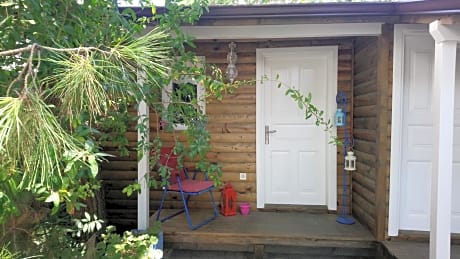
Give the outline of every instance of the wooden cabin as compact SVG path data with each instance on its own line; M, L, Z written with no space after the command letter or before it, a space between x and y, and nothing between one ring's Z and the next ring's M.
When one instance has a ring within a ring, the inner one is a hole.
M335 129L340 139L347 133L354 138L353 149L357 158L357 170L343 177L344 149L328 144L328 133L308 122L299 122L295 105L287 102L282 90L273 88L270 81L251 86L243 86L222 100L208 100L206 111L209 121L207 126L211 134L211 151L207 158L223 165L223 181L232 183L237 192L237 201L252 203L252 208L278 210L309 207L319 208L330 213L341 213L344 206L356 220L368 227L377 240L415 236L429 230L431 178L435 144L432 136L437 116L433 113L432 90L433 86L435 42L429 31L429 24L438 19L442 25L454 26L460 23L460 1L432 1L389 3L346 3L251 6L212 6L196 25L183 28L196 37L196 53L209 64L215 64L225 71L230 42L236 42L238 80L259 79L263 74L273 78L277 74L288 84L298 86L300 90L312 92L313 102L326 111L327 116L333 118L336 111L336 93L345 92L348 102L346 127ZM105 185L107 210L111 224L134 225L136 221L136 197L127 198L120 190L137 178L137 163L134 148L138 133L128 132L132 150L130 157L116 157L103 167L102 175ZM459 119L456 108L454 130L453 174L452 185L460 184ZM452 188L452 233L460 233L460 188ZM151 214L158 207L160 195L159 191L151 190L150 195ZM207 198L191 200L191 206L197 208L209 208ZM178 206L178 197L170 197L170 207ZM347 186L347 203L343 202L343 185ZM277 133L268 133L269 141L265 139L265 126ZM457 92L455 99L457 108L460 96ZM239 180L242 173L246 175L246 180ZM165 141L172 136L164 132ZM152 131L158 126L151 121ZM458 59L456 74L460 76ZM217 201L221 194L216 190Z

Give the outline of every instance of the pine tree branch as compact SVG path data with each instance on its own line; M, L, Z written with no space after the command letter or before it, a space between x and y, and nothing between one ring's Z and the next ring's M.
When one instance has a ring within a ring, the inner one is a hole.
M14 49L4 51L0 51L0 56L11 56L19 54L26 52L29 52L35 49L41 49L56 52L74 52L78 53L83 51L90 52L100 52L104 54L108 55L112 54L112 52L103 50L95 47L88 47L66 48L56 48L42 45L34 43L25 47Z

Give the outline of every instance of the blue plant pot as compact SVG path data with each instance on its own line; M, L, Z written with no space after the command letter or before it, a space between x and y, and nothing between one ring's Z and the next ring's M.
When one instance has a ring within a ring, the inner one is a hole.
M164 241L163 236L163 231L160 231L158 235L158 241L156 245L153 245L153 249L156 249L163 250L163 245Z

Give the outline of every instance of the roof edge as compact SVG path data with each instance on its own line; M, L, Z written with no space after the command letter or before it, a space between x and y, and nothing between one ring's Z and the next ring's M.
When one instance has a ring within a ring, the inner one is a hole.
M360 16L402 15L425 14L447 14L460 13L460 1L456 0L445 0L441 1L429 0L428 1L392 3L326 3L304 4L262 5L243 5L221 6L210 6L208 11L201 16L200 20L211 19L230 19L253 18L272 18L295 17L315 17L319 16L323 17L340 16ZM139 7L130 7L140 16L152 17L151 8L143 9ZM157 13L163 13L167 10L163 7L157 7ZM125 9L129 7L124 7L119 10Z

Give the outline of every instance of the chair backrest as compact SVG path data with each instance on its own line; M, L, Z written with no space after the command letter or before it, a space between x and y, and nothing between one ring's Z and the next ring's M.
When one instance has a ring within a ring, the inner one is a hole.
M164 166L168 167L170 169L171 175L169 181L170 184L174 184L177 183L177 176L179 176L181 180L184 180L185 178L184 170L178 168L178 157L174 152L174 147L161 147L160 152L159 163Z

